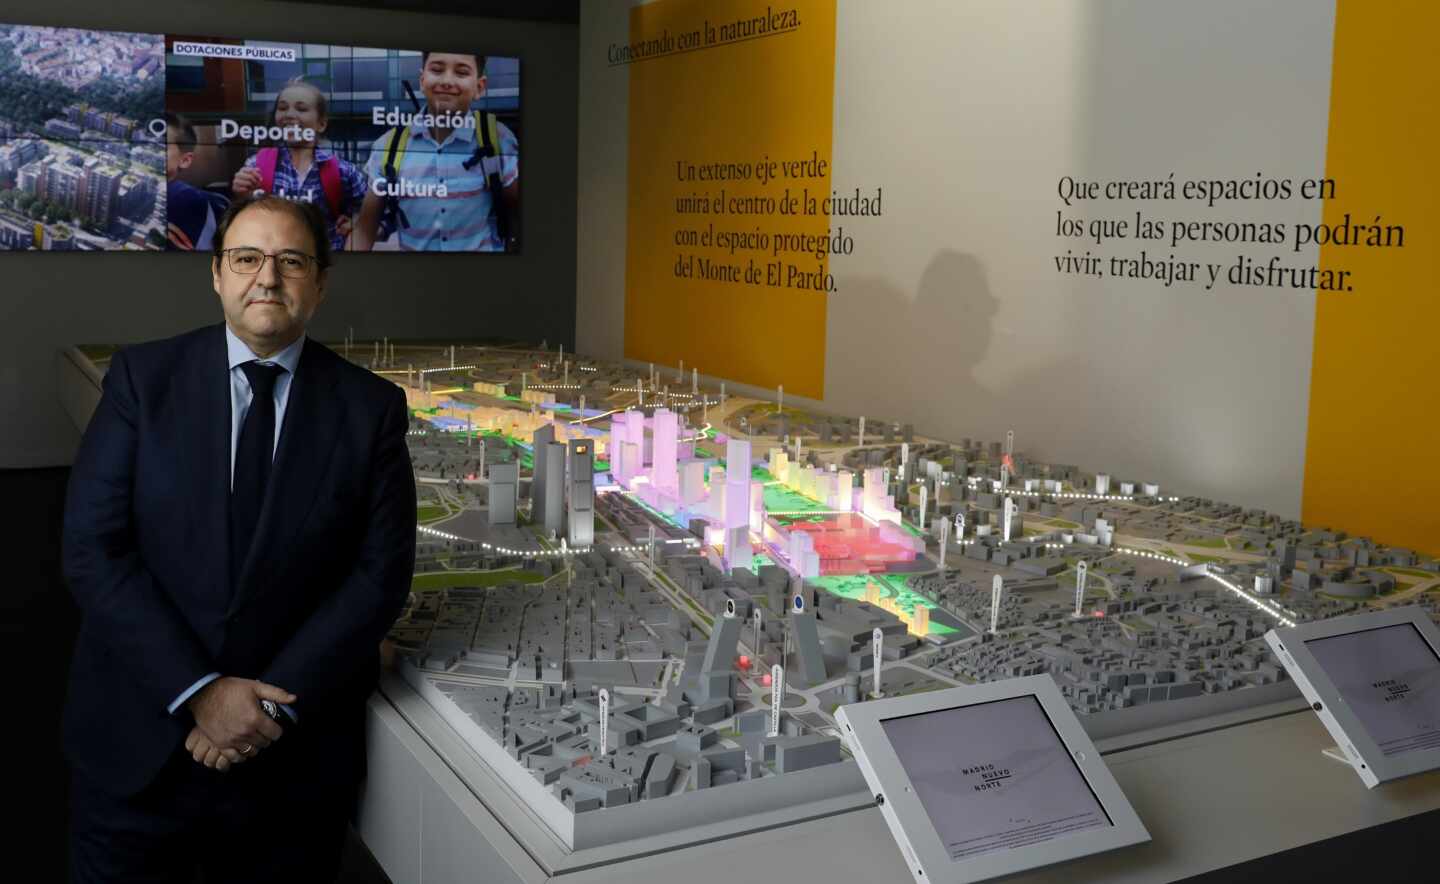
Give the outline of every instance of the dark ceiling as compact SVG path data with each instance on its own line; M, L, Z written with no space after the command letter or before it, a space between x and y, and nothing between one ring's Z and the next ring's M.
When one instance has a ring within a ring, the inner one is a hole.
M469 0L294 0L300 2L337 6L363 7L393 11L445 14L497 19L508 19L575 24L579 21L579 0Z

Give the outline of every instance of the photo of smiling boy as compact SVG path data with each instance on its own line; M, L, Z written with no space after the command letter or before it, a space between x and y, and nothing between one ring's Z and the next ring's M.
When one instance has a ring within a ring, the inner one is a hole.
M476 54L426 51L422 55L419 81L426 104L414 112L396 114L400 122L374 141L366 167L370 182L351 243L354 250L373 249L382 235L394 229L394 236L380 246L419 251L513 251L517 249L519 222L519 143L512 130L488 112L471 110L472 104L486 95L485 56Z
M182 179L193 163L197 144L197 136L193 124L183 116L167 113L165 117L167 147L165 168L167 181L166 202L167 234L167 250L209 251L218 222L228 206L228 201L220 195L197 187Z
M284 143L262 148L247 158L232 180L231 187L235 199L245 199L257 190L317 205L326 221L326 231L333 250L344 250L353 226L353 217L361 208L366 192L366 175L358 167L316 144L329 125L327 96L315 85L297 77L288 81L276 97L272 117L274 125L287 133Z

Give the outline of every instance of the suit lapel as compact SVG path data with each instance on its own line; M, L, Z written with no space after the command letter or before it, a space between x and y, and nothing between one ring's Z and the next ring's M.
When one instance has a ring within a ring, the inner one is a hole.
M230 613L234 613L253 597L260 575L272 565L288 561L288 553L319 494L343 419L344 405L334 393L339 377L333 361L335 357L320 345L307 338L291 387L270 478L252 545L232 597Z
M213 561L213 578L206 583L216 586L218 603L223 605L234 595L229 583L229 557L230 552L229 507L231 464L231 409L228 362L223 323L205 330L197 339L199 352L193 360L196 370L184 374L177 385L181 395L176 403L175 423L196 426L194 444L179 445L180 473L186 477L192 525L201 526L201 535L218 543Z

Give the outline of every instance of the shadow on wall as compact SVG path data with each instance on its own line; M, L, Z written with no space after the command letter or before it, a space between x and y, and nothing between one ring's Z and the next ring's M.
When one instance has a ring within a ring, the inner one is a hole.
M926 425L931 421L918 419L921 414L934 415L935 406L943 401L949 410L980 414L990 413L993 394L977 378L974 371L992 347L994 321L1000 305L989 288L982 265L974 255L944 249L929 262L913 299L885 279L860 277L848 279L830 297L827 313L829 334L827 389L845 393L835 401L846 410L884 409L882 417L912 415Z
M884 279L860 277L846 282L831 297L827 390L845 391L830 401L841 411L915 423L918 432L957 441L964 437L998 441L1012 427L1025 439L1057 445L1067 421L1079 419L1088 358L1070 354L1049 363L1033 365L1039 353L1007 354L1009 335L997 334L1001 303L989 286L984 265L975 255L948 249L939 251L926 266L912 298ZM978 377L978 366L986 360L1002 369L1013 362L1033 364L1000 386ZM1040 457L1034 443L1020 448ZM1063 450L1050 452L1063 460Z

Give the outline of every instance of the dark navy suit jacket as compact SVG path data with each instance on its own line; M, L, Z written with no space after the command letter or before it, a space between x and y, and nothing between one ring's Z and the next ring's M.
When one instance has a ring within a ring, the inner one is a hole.
M124 349L114 356L70 477L64 527L64 573L82 612L65 713L65 749L76 773L119 797L137 793L152 781L195 724L186 708L169 715L167 705L209 672L262 680L295 693L298 721L277 745L319 784L354 784L364 773L364 704L378 677L378 646L407 598L414 562L416 513L414 480L405 442L409 414L403 391L308 338L298 365L253 546L232 587L229 566L230 384L223 324Z

